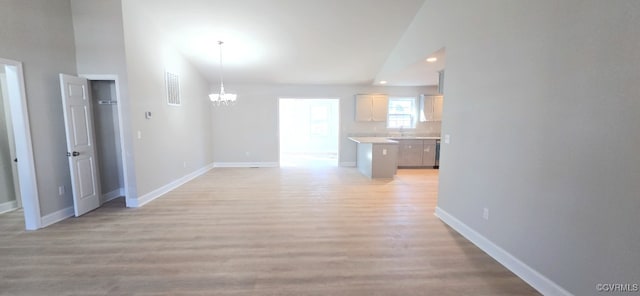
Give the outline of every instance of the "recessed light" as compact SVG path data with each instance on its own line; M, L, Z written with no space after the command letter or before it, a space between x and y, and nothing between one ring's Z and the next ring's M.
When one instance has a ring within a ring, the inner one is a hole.
M435 57L430 57L426 59L426 61L432 63L437 61L437 58Z
M387 84L387 81L381 80L383 81L378 82L381 84Z

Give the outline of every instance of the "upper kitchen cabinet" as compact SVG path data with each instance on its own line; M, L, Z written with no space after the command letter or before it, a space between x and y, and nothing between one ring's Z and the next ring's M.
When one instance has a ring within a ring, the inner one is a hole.
M443 96L430 96L420 95L420 114L419 118L421 122L436 121L441 121L442 119L443 100Z
M355 121L366 121L383 122L387 120L388 106L388 96L384 95L356 95L356 108Z

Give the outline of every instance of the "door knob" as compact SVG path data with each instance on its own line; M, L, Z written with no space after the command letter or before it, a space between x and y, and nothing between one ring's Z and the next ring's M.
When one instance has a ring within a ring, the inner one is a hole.
M73 157L78 156L81 154L79 152L75 151L73 153L67 152L67 155L68 157L75 156Z

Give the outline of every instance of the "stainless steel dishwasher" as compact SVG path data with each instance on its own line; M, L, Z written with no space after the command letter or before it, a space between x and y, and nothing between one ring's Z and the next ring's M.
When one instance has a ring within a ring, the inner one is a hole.
M436 140L436 145L435 162L434 169L439 169L439 165L440 151L440 140Z

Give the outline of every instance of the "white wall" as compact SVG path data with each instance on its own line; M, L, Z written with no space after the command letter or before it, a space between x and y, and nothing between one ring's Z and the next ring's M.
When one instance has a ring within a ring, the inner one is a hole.
M142 196L190 173L206 166L212 162L211 119L211 109L208 98L208 83L201 74L178 53L169 41L163 39L163 34L155 28L153 24L144 17L144 11L136 11L134 6L128 2L122 2L123 22L129 97L131 110L131 131L135 137L133 141L137 187L138 196ZM167 105L165 87L165 69L180 74L180 83L182 106L176 107ZM145 119L145 112L152 112L152 119ZM141 138L136 138L139 131Z
M72 206L71 183L68 164L59 82L58 73L76 74L75 54L70 4L68 0L29 1L17 0L3 0L0 15L0 57L23 62L25 83L34 153L41 214L43 216ZM67 190L64 195L58 196L58 186L65 186Z
M120 131L126 151L125 158L126 166L123 170L127 171L128 186L126 196L130 198L136 198L138 194L136 183L135 162L133 144L133 136L131 124L131 102L128 90L128 81L124 41L124 35L121 0L71 0L71 4L75 39L77 67L78 73L94 75L116 75L118 79L118 107L121 111L120 119L122 124Z
M365 86L323 85L234 85L226 82L225 87L238 93L238 100L235 106L228 107L215 107L213 113L213 137L215 145L214 158L215 163L277 163L279 157L278 98L340 98L340 118L341 130L339 156L341 163L356 163L356 144L347 139L350 134L375 133L383 134L388 133L385 122L354 122L355 110L354 94L371 93L384 93L394 96L411 96L416 97L420 94L435 94L435 87L387 87ZM429 126L421 123L419 132L429 132ZM218 91L219 85L211 85L211 91ZM437 132L434 127L430 132Z
M576 295L595 295L597 283L622 283L637 284L640 277L640 214L640 181L640 134L637 129L640 124L640 56L637 51L640 44L640 2L634 0L606 1L591 0L539 1L517 1L499 0L477 1L428 0L388 61L386 68L390 69L446 45L447 71L443 120L443 134L451 134L451 144L443 145L440 166L439 207L562 288ZM481 219L484 206L490 209L489 221Z
M137 198L146 194L207 165L212 162L211 125L211 113L208 103L208 83L198 71L182 57L145 16L143 11L136 11L130 3L114 0L72 0L78 64L78 72L85 74L115 74L119 76L120 104L123 109L123 124L121 131L124 135L129 185L128 198ZM166 105L164 75L165 69L180 73L182 107L174 107ZM152 118L147 120L143 114L148 111L152 113ZM142 137L137 139L138 130Z

